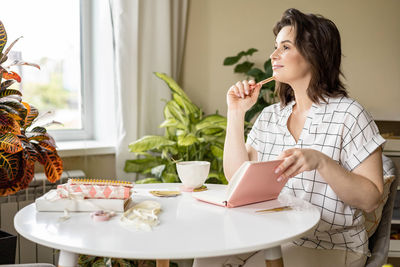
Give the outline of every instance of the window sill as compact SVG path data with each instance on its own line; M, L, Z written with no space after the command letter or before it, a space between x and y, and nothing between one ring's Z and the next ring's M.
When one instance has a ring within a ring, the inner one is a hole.
M63 141L57 142L57 151L60 157L72 157L79 156L100 155L115 154L115 145L98 141L92 140L86 140L82 141Z

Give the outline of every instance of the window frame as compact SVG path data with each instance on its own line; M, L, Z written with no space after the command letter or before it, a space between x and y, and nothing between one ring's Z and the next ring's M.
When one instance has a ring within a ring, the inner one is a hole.
M80 16L80 69L81 75L80 82L81 86L80 95L80 105L82 125L82 129L66 129L48 130L49 133L57 142L62 141L94 140L94 102L89 100L93 99L93 74L92 69L93 55L92 51L93 43L93 6L90 0L79 0Z

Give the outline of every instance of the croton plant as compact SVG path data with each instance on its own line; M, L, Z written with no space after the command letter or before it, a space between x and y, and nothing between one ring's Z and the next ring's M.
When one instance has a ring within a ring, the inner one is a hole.
M19 90L9 88L16 82L21 82L21 77L16 73L9 69L13 66L26 65L41 68L36 64L17 60L7 65L8 54L19 38L12 43L3 51L7 41L7 35L3 24L0 20L0 125L0 196L4 196L13 194L27 187L34 177L35 165L35 161L44 165L44 170L48 180L53 183L60 178L63 170L62 160L57 153L54 139L47 133L46 126L39 126L37 120L39 112L36 108L29 104L22 101L22 94Z

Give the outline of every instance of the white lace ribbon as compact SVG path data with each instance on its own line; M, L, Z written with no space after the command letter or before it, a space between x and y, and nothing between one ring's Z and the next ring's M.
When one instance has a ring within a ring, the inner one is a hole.
M47 200L52 202L61 199L83 200L84 200L84 194L81 192L70 192L62 188L57 188L59 189L49 191L48 193L44 195L44 198ZM61 197L61 195L64 196L66 197Z
M147 200L139 203L126 211L121 217L121 222L127 225L131 225L135 227L140 230L150 231L155 226L159 224L159 220L157 215L161 212L161 205L155 201L151 201Z

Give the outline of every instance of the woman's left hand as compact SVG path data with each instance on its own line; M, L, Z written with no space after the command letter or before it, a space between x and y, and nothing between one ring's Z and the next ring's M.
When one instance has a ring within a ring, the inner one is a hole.
M289 149L282 152L277 159L283 159L284 161L275 169L275 173L283 172L278 179L280 182L282 179L291 178L305 171L309 171L317 169L320 165L323 159L325 159L327 156L321 152L313 149L306 149L292 148L294 149Z

